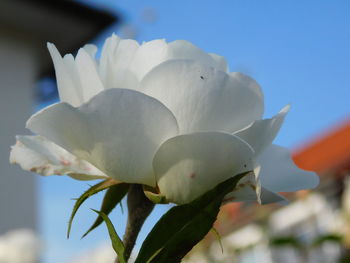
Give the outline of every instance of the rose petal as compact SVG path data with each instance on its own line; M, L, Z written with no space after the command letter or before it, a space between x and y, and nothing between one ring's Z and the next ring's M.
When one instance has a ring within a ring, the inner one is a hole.
M282 195L273 192L261 186L260 182L258 177L259 169L255 169L249 176L246 176L240 180L236 187L233 191L226 195L223 201L223 204L230 202L257 202L260 204L266 204L275 203L286 204L288 201Z
M74 106L80 106L82 103L87 101L95 95L104 90L104 89L96 68L96 63L92 56L94 51L92 47L88 46L80 49L76 57L76 59L70 54L65 55L63 59L54 45L48 42L48 48L54 63L58 88L60 99L62 102L66 102Z
M27 127L33 131L46 137L81 159L87 160L109 176L121 181L129 183L141 183L155 186L155 180L152 167L152 159L157 149L162 142L178 133L177 121L172 114L165 106L155 99L136 91L121 89L110 89L102 92L80 107L75 108L65 103L61 103L48 107L32 116L27 123Z
M54 175L69 175L79 180L90 180L108 178L105 174L86 161L79 159L62 148L41 136L17 136L17 142L12 148L10 155L10 162L19 164L22 169L41 174L45 176Z
M199 63L209 66L214 67L220 70L223 70L222 60L221 60L216 57L214 59L213 55L207 53L202 50L191 43L185 40L175 40L177 41L170 42L168 45L167 58L163 61L170 60L178 60L182 59L189 60L194 60L198 62Z
M66 102L74 106L78 106L83 103L83 99L81 87L78 79L77 78L77 71L75 68L73 55L68 54L63 59L54 44L48 43L47 46L51 56L54 64L57 82L59 97L62 102Z
M87 52L92 59L95 59L96 54L98 50L97 46L93 44L85 44L83 48L85 51L86 52Z
M170 139L161 145L154 158L153 165L160 191L169 201L179 204L187 203L193 200L227 179L233 176L246 171L252 170L252 161L253 151L249 145L242 140L235 136L224 133L214 132L205 132L182 135Z
M138 81L135 75L129 69L130 64L134 57L136 51L139 47L139 44L135 40L127 39L121 39L117 36L114 33L111 37L107 38L104 45L102 50L99 68L99 72L102 80L106 88L124 88L135 89L138 85Z
M184 40L178 40L168 43L163 39L155 40L143 43L139 48L135 54L134 59L130 65L130 70L136 75L138 80L140 80L151 70L163 62L171 60L180 60L178 59L194 60L202 64L209 66L215 67L221 70L223 69L223 61L217 58L213 58L212 56L205 52L200 49L189 42Z
M137 89L139 81L152 69L165 61L177 59L182 59L195 60L200 63L217 68L224 71L228 69L224 58L214 54L209 54L203 51L189 42L184 40L178 40L168 43L163 39L159 39L147 42L140 45L134 40L126 39L121 39L114 34L106 40L101 55L99 71L102 80L106 88L120 88Z
M255 201L256 203L256 201L260 202L261 187L260 186L259 182L256 178L255 172L251 172L250 174L241 179L233 190L233 191L226 195L223 201L223 204L230 202Z
M287 105L276 115L272 118L268 119L254 121L251 125L241 130L234 133L234 135L238 136L249 144L255 151L257 157L264 149L270 145L275 138L280 129L285 117L289 110L291 106Z
M223 201L223 205L224 204L231 202L257 202L261 204L266 204L275 203L286 204L287 200L281 195L277 193L275 193L263 187L261 187L260 194L259 193L260 198L257 198L256 189L255 191L254 185L247 184L245 185L240 180L240 182L237 189L236 189L232 192L226 195Z
M85 50L86 49L81 48L78 52L75 61L76 68L79 75L80 84L82 88L83 101L86 102L99 93L104 90L104 87L97 72L95 61L92 58Z
M220 70L225 72L228 73L229 71L228 65L226 59L224 57L214 53L208 53L208 55L210 55L215 62L215 66L213 66Z
M304 189L310 189L314 188L318 185L319 181L319 177L315 173L299 169L294 163L292 159L288 149L277 145L270 145L266 150L261 153L257 160L260 165L260 169L259 176L262 186L274 192L291 192Z
M134 55L134 57L130 64L129 69L136 77L137 81L140 81L143 77L146 74L153 68L161 63L166 60L167 54L168 45L164 39L158 39L147 42L143 43L137 50Z
M271 191L263 187L262 186L261 193L261 204L265 204L278 203L281 205L286 205L290 202L285 197L277 193Z
M263 113L263 96L259 87L256 82L248 77L238 73L227 74L217 69L200 64L194 61L182 60L174 60L163 63L148 73L142 81L141 85L143 92L157 99L166 105L174 114L178 121L181 133L216 130L216 131L233 132L245 127L257 119L260 119Z

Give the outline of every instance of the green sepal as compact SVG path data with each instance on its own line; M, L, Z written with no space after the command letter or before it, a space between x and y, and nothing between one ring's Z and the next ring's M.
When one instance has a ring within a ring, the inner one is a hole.
M115 208L117 204L121 202L121 201L127 193L129 188L129 184L124 183L120 183L120 184L113 185L109 187L103 199L100 211L107 215ZM88 230L82 237L83 238L84 237L97 227L103 222L103 218L99 215L98 216L93 224Z
M151 201L156 204L167 204L169 203L164 196L159 193L157 193L155 189L149 186L145 185L144 184L143 189L144 193L147 198Z
M192 248L196 244L205 237L212 227L218 214L224 197L234 189L239 180L250 172L246 172L235 176L221 183L214 188L193 201L187 204L173 207L165 214L161 218L153 228L145 240L141 248L135 263L163 263L179 262Z
M75 215L82 203L91 196L112 186L121 183L113 179L107 179L97 184L92 186L86 191L78 198L77 198L74 206L68 223L67 238L69 238L72 224Z
M221 236L217 229L213 227L212 226L211 230L219 243L221 250L222 253L224 253L224 250L221 238Z
M101 217L106 224L109 234L112 244L112 246L115 252L117 253L118 257L118 262L121 263L126 263L126 258L125 260L124 254L125 248L123 243L116 231L112 223L106 214L100 211L99 211L92 209L95 212Z

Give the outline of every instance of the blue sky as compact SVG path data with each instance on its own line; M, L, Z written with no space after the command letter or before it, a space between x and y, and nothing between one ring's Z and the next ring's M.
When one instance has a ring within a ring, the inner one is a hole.
M306 142L349 117L350 79L350 2L345 0L330 1L326 0L273 0L226 0L216 1L180 0L176 1L156 0L121 0L117 1L97 0L81 0L81 2L121 14L127 28L132 28L137 32L136 38L142 42L163 37L167 40L186 39L208 52L213 52L225 56L229 63L231 71L239 71L254 77L262 87L265 95L266 117L270 117L286 104L290 103L292 108L276 141L279 144L294 148ZM69 199L77 196L87 188L87 184L61 177L40 178L40 192L42 231L47 242L45 262L54 263L63 262L72 255L91 248L107 237L106 229L102 227L80 242L80 236L93 220L94 214L88 207L99 208L100 196L90 201L78 213L70 241L65 239L66 223L73 204ZM121 223L116 223L118 231L122 233L125 216L120 217L121 213L119 207L112 216L115 223L118 216ZM121 32L120 24L104 32L95 42L100 45L104 39L114 31ZM145 12L157 18L153 22L145 21L144 16ZM158 212L154 213L154 218L164 211L165 207L160 207ZM152 217L146 227L151 227Z

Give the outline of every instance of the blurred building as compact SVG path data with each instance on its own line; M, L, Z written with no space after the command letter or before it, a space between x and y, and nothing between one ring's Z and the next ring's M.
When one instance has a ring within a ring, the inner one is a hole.
M0 137L0 165L1 169L0 196L0 234L14 228L37 228L37 204L36 181L34 176L22 171L19 167L9 164L9 156L10 146L15 144L15 134L26 134L30 133L25 128L25 122L33 112L36 105L36 83L41 77L53 74L52 64L46 49L46 42L54 42L62 53L73 52L88 41L90 41L102 30L113 23L117 22L117 18L109 13L101 10L96 10L73 1L65 0L0 0L0 114L1 118Z
M248 206L238 203L229 204L223 207L215 226L223 236L221 241L223 248L223 252L218 241L213 236L209 235L206 240L196 247L186 262L245 263L325 263L350 262L349 252L350 248L350 118L339 125L320 135L309 143L294 152L293 158L297 165L306 170L316 171L320 176L320 184L317 189L310 191L300 191L294 194L286 194L287 199L291 200L290 204L283 206L274 204L265 206L253 205Z

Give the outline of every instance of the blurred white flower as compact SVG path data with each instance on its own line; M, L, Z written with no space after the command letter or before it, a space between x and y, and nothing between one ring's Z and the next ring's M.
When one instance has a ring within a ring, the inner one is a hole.
M39 239L33 231L28 229L16 229L8 232L0 237L0 263L35 263L39 262L40 250L41 244Z
M350 177L346 177L344 181L344 191L342 197L342 203L343 211L345 215L346 216L350 218Z
M115 258L116 257L115 252L111 246L110 243L106 243L100 245L94 249L84 252L72 259L72 260L68 261L68 263L109 263L114 262ZM128 262L132 263L133 261L134 263L134 256L132 255Z
M179 40L168 43L164 40L155 40L141 44L129 39L123 40L113 34L104 44L100 60L95 58L96 46L88 45L80 49L75 59L70 53L62 58L53 44L47 44L54 63L61 102L48 107L33 115L27 122L27 128L41 136L17 136L18 143L13 147L10 160L20 164L22 168L46 175L55 174L67 174L77 179L91 179L111 177L124 182L158 186L161 193L170 201L179 204L189 202L221 182L239 173L255 170L251 175L243 179L235 190L225 198L225 202L256 200L256 192L263 202L274 202L284 200L278 193L316 187L319 178L313 173L300 170L293 163L287 149L272 144L289 109L287 105L272 119L262 119L264 107L263 94L258 84L245 74L229 72L226 61L223 57L203 51L186 41Z
M115 257L115 252L109 243L106 243L94 249L82 253L73 259L68 262L70 263L110 263L114 261Z

